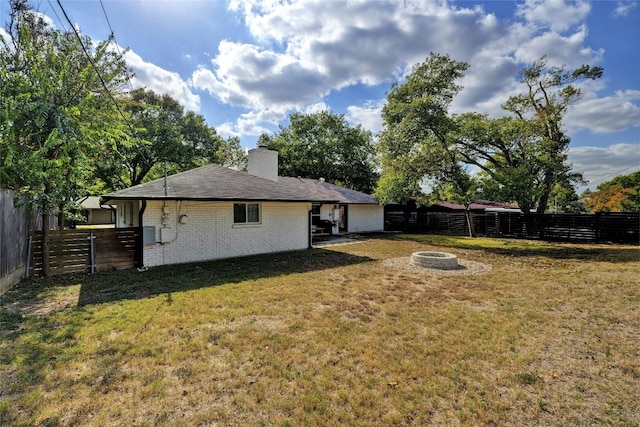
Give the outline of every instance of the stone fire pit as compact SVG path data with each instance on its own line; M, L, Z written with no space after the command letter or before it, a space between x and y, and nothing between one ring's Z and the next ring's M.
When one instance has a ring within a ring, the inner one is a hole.
M459 268L458 260L457 256L449 253L441 252L414 252L411 257L411 264L421 267L435 269L450 270L454 270Z

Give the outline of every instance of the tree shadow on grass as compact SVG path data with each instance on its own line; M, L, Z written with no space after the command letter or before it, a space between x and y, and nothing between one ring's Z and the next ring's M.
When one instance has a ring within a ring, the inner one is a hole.
M516 257L539 256L555 259L571 259L589 261L620 263L636 262L640 261L640 248L604 248L559 247L555 248L548 248L536 250L514 250L493 248L485 249L485 251L506 256Z
M403 235L396 238L407 240L411 240L445 248L453 248L469 250L476 250L508 257L545 257L553 259L571 259L602 262L621 263L636 262L640 261L640 246L605 244L590 244L564 243L548 241L505 239L490 239L490 244L479 243L485 238L475 239L456 236L428 235Z
M11 367L0 371L0 395L12 395L19 401L30 392L38 392L47 373L81 356L85 350L77 345L77 331L85 324L87 313L83 306L126 300L139 299L166 293L169 304L173 293L300 273L315 272L337 267L373 262L371 258L322 249L262 255L198 263L156 267L144 272L126 270L90 275L69 275L43 279L25 280L5 294L0 301L0 347L5 349L0 353L0 364ZM114 351L114 354L98 354L98 365L81 379L97 389L108 389L117 376L117 370L128 350L110 347L103 351ZM15 425L18 418L19 405L0 408L0 425ZM51 310L44 310L44 306L51 306ZM52 418L51 424L59 424Z
M99 273L93 275L83 274L71 274L53 277L48 279L38 278L24 280L0 297L0 333L12 334L18 332L25 319L34 317L42 318L52 313L66 309L115 301L144 298L161 294L167 294L169 299L173 293L246 281L323 270L331 268L375 261L371 258L347 254L324 249L309 250L259 255L205 262L155 267L143 272L133 269Z
M196 289L265 278L270 278L292 274L309 272L374 261L372 258L347 254L323 249L316 249L308 251L299 251L260 255L205 262L154 267L144 272L133 270L96 274L85 279L81 287L78 306L121 300L137 299L160 294L168 294Z

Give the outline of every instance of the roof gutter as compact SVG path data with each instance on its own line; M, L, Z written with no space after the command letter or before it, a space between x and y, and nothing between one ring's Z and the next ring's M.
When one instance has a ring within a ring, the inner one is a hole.
M101 196L101 203L106 204L110 201L133 201L137 200L150 201L183 201L206 202L272 202L295 203L309 203L332 204L341 203L338 199L332 200L324 199L320 200L316 199L274 199L252 198L244 198L240 197L236 198L201 198L179 197L157 197L135 196L107 196Z
M312 249L313 245L313 239L311 227L312 227L312 213L313 209L308 210L308 225L307 229L308 233L308 249Z
M138 215L138 227L136 247L136 267L139 269L144 269L144 232L143 219L144 213L146 209L147 204L145 199L142 199L141 208Z

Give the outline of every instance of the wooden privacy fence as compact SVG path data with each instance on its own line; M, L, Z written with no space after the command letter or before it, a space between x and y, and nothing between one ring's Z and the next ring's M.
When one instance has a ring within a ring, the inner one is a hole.
M49 263L51 275L57 275L69 273L91 273L99 271L108 271L121 269L132 268L136 265L136 248L139 235L137 228L117 228L113 229L67 230L50 230L50 249ZM32 233L32 240L30 262L30 275L37 276L42 276L42 231Z
M608 242L617 243L640 244L640 213L614 213L602 212L591 215L569 214L546 214L542 215L532 214L502 213L496 216L495 229L495 234L501 236L540 239L552 241L563 241L591 243L604 243Z
M26 198L22 198L17 205L14 203L16 199L16 195L13 191L0 189L0 294L18 282L23 276L26 263L26 252L28 236L28 232L31 218L28 211Z
M604 212L595 214L528 214L508 212L488 212L486 213L472 213L474 229L478 236L495 237L509 237L583 243L602 243L606 242L636 244L640 244L640 213L608 213ZM456 212L396 212L385 212L385 230L452 235L469 235L464 213Z

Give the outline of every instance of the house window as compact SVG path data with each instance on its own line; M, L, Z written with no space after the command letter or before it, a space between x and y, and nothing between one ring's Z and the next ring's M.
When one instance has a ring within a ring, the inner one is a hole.
M311 211L312 221L312 225L314 225L318 226L320 223L320 211L321 205L319 204L314 204L312 207L312 213Z
M260 224L260 203L234 203L234 224Z

